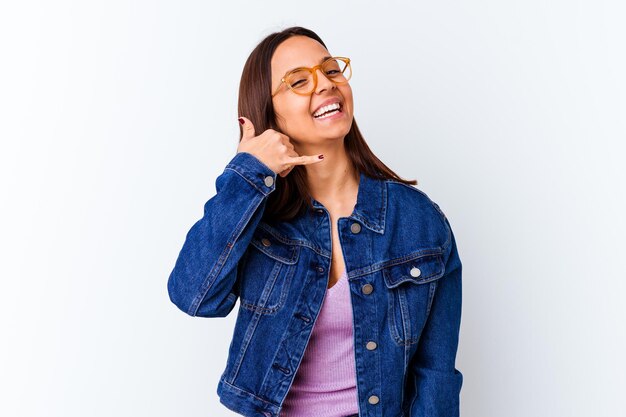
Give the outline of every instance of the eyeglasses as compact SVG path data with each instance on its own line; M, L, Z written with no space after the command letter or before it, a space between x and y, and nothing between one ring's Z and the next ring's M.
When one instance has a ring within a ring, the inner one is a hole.
M321 69L324 75L330 80L336 84L344 84L348 82L352 74L350 59L345 57L330 57L320 64L313 67L300 67L287 72L281 80L280 84L272 95L273 98L278 92L284 82L294 93L302 95L308 95L315 91L317 84L317 70Z

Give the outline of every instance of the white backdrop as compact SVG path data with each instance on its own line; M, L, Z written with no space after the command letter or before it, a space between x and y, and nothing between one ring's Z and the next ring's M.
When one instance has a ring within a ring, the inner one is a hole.
M220 404L215 389L224 366L236 314L220 319L190 318L169 302L166 283L188 229L201 217L204 203L215 193L215 180L236 151L238 130L236 105L239 76L248 53L266 34L295 24L310 27L324 39L332 53L352 57L355 117L374 152L403 177L413 179L445 211L452 224L464 266L463 318L457 366L464 375L461 415L481 417L577 417L622 415L626 365L624 248L626 103L625 3L605 0L385 2L385 6L346 0L342 2L28 1L3 2L0 8L0 152L2 289L1 293L0 416L236 416Z

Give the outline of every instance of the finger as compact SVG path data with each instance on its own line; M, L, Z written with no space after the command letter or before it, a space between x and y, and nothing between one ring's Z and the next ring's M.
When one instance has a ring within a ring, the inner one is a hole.
M304 156L296 157L289 159L287 163L289 164L298 165L306 165L316 163L323 161L323 155L313 155L311 156Z
M289 174L294 167L294 166L291 167L279 173L280 176L284 178L285 177Z
M281 177L285 177L292 171L295 166L296 165L292 165L287 168L279 173L279 174ZM289 149L287 153L288 156L295 157L299 157L299 154L296 153L295 150L293 150L293 146L291 146L292 149Z
M290 137L282 133L278 132L280 136L281 140L281 142L285 144L286 145L291 145Z
M254 126L250 120L245 117L240 117L239 120L242 125L242 141L250 139L254 137L255 137L255 130Z
M293 144L292 143L288 141L285 145L290 149L290 150L295 152L295 148ZM299 156L296 152L296 155L294 156Z

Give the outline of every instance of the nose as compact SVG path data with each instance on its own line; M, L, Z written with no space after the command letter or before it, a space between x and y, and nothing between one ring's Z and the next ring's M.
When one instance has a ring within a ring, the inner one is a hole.
M336 88L336 86L333 81L328 78L322 70L323 69L319 68L315 71L320 73L317 76L317 84L315 92L318 94L325 90L332 88L332 89Z

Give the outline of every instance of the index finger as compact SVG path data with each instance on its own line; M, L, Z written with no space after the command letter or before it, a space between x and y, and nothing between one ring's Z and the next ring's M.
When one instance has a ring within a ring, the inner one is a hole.
M300 165L304 165L321 162L323 159L323 154L319 154L321 155L302 156L296 157L292 157L288 162L289 164Z

